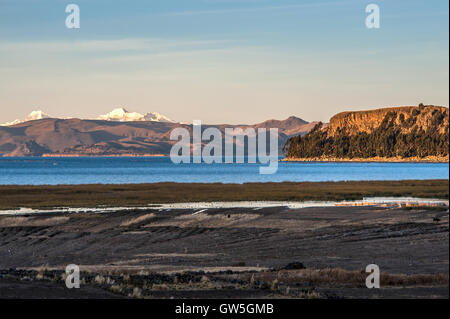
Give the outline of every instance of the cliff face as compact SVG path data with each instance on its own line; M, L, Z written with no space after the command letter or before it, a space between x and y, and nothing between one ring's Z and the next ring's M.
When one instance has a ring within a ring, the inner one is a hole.
M449 109L444 107L436 106L426 106L422 107L412 106L399 107L385 108L367 111L345 112L339 113L331 118L327 131L329 136L334 136L339 128L344 131L349 135L354 135L361 132L371 133L381 125L383 121L389 113L395 114L394 124L401 129L401 133L409 133L416 127L425 131L429 129L437 130L440 134L444 134L448 128L449 122ZM436 123L438 118L442 118L442 122Z
M364 159L379 158L416 159L436 157L442 159L448 159L449 153L449 108L434 106L422 106L416 107L411 106L379 109L369 111L347 112L340 113L332 117L327 127L317 126L306 135L290 138L285 148L289 158L312 159Z

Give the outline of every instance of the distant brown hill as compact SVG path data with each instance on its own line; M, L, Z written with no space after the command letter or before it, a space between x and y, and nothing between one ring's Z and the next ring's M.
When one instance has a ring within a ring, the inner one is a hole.
M146 154L169 154L171 146L176 142L170 140L170 133L174 128L182 126L191 131L192 127L184 124L156 122L117 122L97 120L63 119L48 118L18 124L11 126L0 126L0 156L41 156L45 154L101 155ZM216 127L223 131L227 127L279 128L280 137L280 148L289 137L300 134L306 134L317 123L309 123L297 117L291 117L283 121L272 120L253 125L204 125L204 127Z
M328 126L324 127L319 124L306 135L302 137L291 137L286 145L287 157L291 159L335 160L370 159L387 159L406 160L410 159L419 160L427 158L431 160L448 160L449 152L449 109L445 107L420 105L377 109L368 111L346 112L340 113L332 117Z

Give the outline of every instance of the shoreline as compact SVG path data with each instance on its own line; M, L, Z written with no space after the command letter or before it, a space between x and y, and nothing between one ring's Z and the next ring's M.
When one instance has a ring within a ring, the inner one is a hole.
M370 181L327 182L294 182L233 184L175 183L131 184L96 184L74 185L44 185L40 186L24 185L0 185L0 209L18 209L25 207L36 209L60 207L109 207L146 206L152 204L165 204L185 202L226 202L259 201L328 201L359 200L370 197L407 197L449 199L449 180L439 180Z
M439 163L441 164L450 162L449 157L427 158L382 158L378 157L372 158L300 158L287 157L279 160L279 162L293 163L298 162L338 163ZM0 155L0 157L5 159L10 158L100 158L133 157L137 158L142 157L151 157L158 158L169 157L169 155L159 154L127 154L105 155L68 154L68 155L57 154L44 154L41 156L4 156Z
M90 157L165 157L168 155L160 154L111 154L99 155L91 154L93 155L85 154L44 154L41 156L37 156L35 157L42 158L69 158Z
M44 154L40 156L14 156L4 155L0 154L0 159L21 158L35 158L33 159L40 158L100 158L123 157L169 157L169 155L159 154L112 154L108 155L102 154L104 155L86 154Z
M358 163L449 163L449 157L428 156L430 157L419 158L415 157L409 158L393 157L389 158L385 157L359 158L344 158L326 157L304 158L291 157L287 157L281 160L281 162L324 162L345 163L349 163L353 162Z
M172 203L152 204L145 206L113 207L56 207L45 209L35 209L24 207L8 210L0 209L0 216L27 216L31 214L62 214L66 213L70 214L77 213L110 213L132 211L134 212L139 211L143 212L148 211L192 210L197 210L194 215L203 214L212 209L232 209L236 208L256 211L262 209L284 207L290 210L296 209L309 208L346 207L369 207L414 208L444 210L449 208L449 199L443 199L423 198L407 197L371 197L360 200L320 201L256 201L216 202L186 202Z

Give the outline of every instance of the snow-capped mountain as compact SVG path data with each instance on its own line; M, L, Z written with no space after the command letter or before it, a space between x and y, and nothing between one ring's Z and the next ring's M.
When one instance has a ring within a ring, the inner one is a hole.
M117 108L106 114L102 115L101 114L98 118L99 120L116 121L142 121L143 119L143 115L139 113L135 112L128 112L126 109L122 108Z
M5 124L0 124L0 126L10 126L26 122L34 120L38 120L52 117L40 110L37 111L33 111L23 120L21 120L17 119L11 122L3 123Z
M24 121L17 119L11 122L7 122L2 124L0 124L0 126L10 126L22 123Z
M149 112L144 115L145 120L148 121L166 122L170 122L172 123L176 122L172 120L161 114L157 112Z
M52 117L40 110L36 111L32 111L25 119L24 122L30 121L33 120L37 120L46 118L50 118Z
M155 112L151 112L144 114L139 113L135 112L130 112L123 108L118 108L106 114L98 116L98 120L117 121L123 122L136 121L154 121L159 122L174 123L174 121L163 115L159 113Z
M174 123L176 122L163 115L159 113L155 112L151 112L144 114L139 113L135 112L129 112L123 108L118 108L104 115L100 115L97 119L101 120L112 121L126 122L141 121L151 121L169 123ZM0 126L10 126L34 120L38 120L52 117L40 110L38 111L33 111L23 120L16 119L16 120L2 124Z

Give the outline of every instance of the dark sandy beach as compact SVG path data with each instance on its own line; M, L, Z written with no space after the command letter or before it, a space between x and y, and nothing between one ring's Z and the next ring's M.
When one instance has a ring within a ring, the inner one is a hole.
M54 213L19 216L0 216L0 298L109 298L113 297L168 298L432 298L448 298L449 226L448 207L408 207L323 207L292 209L277 207L255 209L243 208L228 208L200 210L186 209L163 210L153 209L96 214L90 213ZM73 293L66 288L61 277L67 264L78 264L82 272L82 287ZM381 289L366 289L365 284L365 266L374 263L380 266L381 272Z

